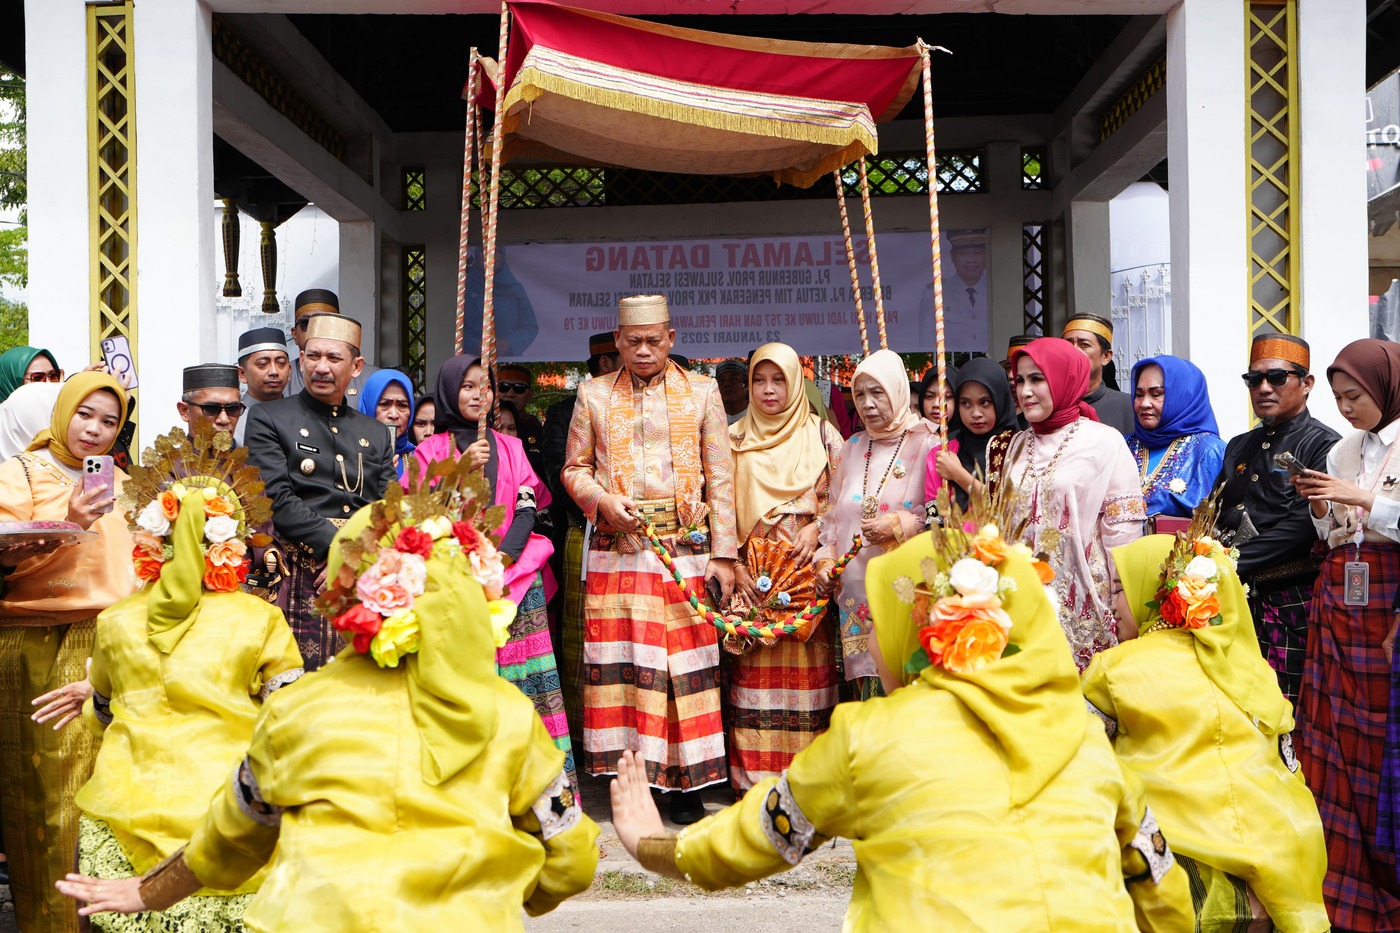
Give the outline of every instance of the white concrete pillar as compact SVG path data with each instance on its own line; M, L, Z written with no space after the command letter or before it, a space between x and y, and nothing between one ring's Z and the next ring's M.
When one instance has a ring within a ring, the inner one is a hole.
M1247 393L1238 376L1247 366L1247 250L1246 238L1244 5L1236 0L1184 0L1167 14L1168 145L1170 169L1171 256L1173 283L1173 350L1203 369L1222 436L1228 438L1248 428L1250 413Z
M27 290L30 345L51 349L61 366L73 373L90 363L89 177L88 173L86 9L82 0L27 0L25 12L25 42L30 51L27 64L29 230L28 235L29 284Z
M364 344L360 349L367 362L376 363L379 331L381 240L377 224L373 221L339 222L339 284L337 290L341 312L352 317L361 324Z
M137 119L137 304L140 443L144 446L178 420L175 405L181 391L183 367L213 361L217 352L213 287L223 263L216 255L212 151L211 12L197 0L164 0L135 4L136 111Z
M1299 0L1298 48L1301 133L1301 304L1302 336L1309 341L1319 384L1312 396L1311 412L1345 434L1352 429L1338 413L1325 380L1325 369L1345 344L1368 335L1368 229L1366 209L1366 166L1359 149L1364 123L1366 36L1366 5L1364 0Z
M1111 289L1109 203L1100 201L1072 201L1066 213L1065 223L1067 237L1069 313L1084 312L1108 316L1111 303ZM1048 330L1053 335L1059 329L1052 325Z

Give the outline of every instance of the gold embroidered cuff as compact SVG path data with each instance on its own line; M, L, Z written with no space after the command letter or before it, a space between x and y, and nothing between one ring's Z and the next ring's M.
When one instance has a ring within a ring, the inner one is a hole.
M640 839L638 843L637 860L646 870L677 880L686 880L685 876L676 863L677 835L667 834L663 836L651 836Z
M142 877L139 890L143 902L148 910L163 911L198 891L202 885L184 859L185 847L181 848Z

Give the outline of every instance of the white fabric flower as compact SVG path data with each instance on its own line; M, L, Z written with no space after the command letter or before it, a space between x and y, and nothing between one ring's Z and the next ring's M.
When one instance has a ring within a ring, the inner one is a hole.
M1175 477L1169 482L1168 487L1171 492L1175 494L1181 494L1186 492L1187 486L1185 480L1180 477Z
M974 558L965 558L958 561L950 568L948 577L950 585L961 595L994 595L998 592L999 575L995 568L986 565Z
M153 500L141 511L136 520L138 527L158 537L163 537L169 534L171 530L171 524L164 514L159 498Z
M204 537L211 543L220 543L235 537L238 531L238 521L230 516L216 516L205 519Z
M1218 568L1215 562L1211 557L1204 555L1198 555L1191 560L1183 571L1184 575L1192 576L1204 580L1209 580L1217 574Z

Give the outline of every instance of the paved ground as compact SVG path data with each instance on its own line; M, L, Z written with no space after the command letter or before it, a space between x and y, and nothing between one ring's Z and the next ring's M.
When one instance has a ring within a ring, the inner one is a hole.
M856 864L850 842L841 839L814 852L793 870L736 890L710 894L695 887L648 874L625 852L612 828L606 781L583 777L581 791L586 812L600 825L601 856L593 888L544 917L526 919L527 933L598 929L603 924L616 933L682 933L742 928L747 933L774 933L839 931L849 898ZM0 886L0 933L17 933L8 887ZM704 791L707 811L714 812L729 804L733 798L726 786Z

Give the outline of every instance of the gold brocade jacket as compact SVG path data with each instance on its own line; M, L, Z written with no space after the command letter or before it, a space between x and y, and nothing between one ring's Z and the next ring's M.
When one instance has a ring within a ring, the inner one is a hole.
M615 380L610 376L591 379L581 384L569 432L561 479L565 489L591 522L598 523L598 502L604 494L624 494L636 500L675 498L677 490L671 447L668 401L662 373L645 383L633 376L633 422L635 428L631 441L631 459L636 468L631 488L613 489L612 460L607 425L614 400L611 389ZM715 380L687 372L693 399L677 401L692 404L697 412L704 500L709 512L710 555L715 558L738 559L738 546L733 483L733 466L728 423Z

